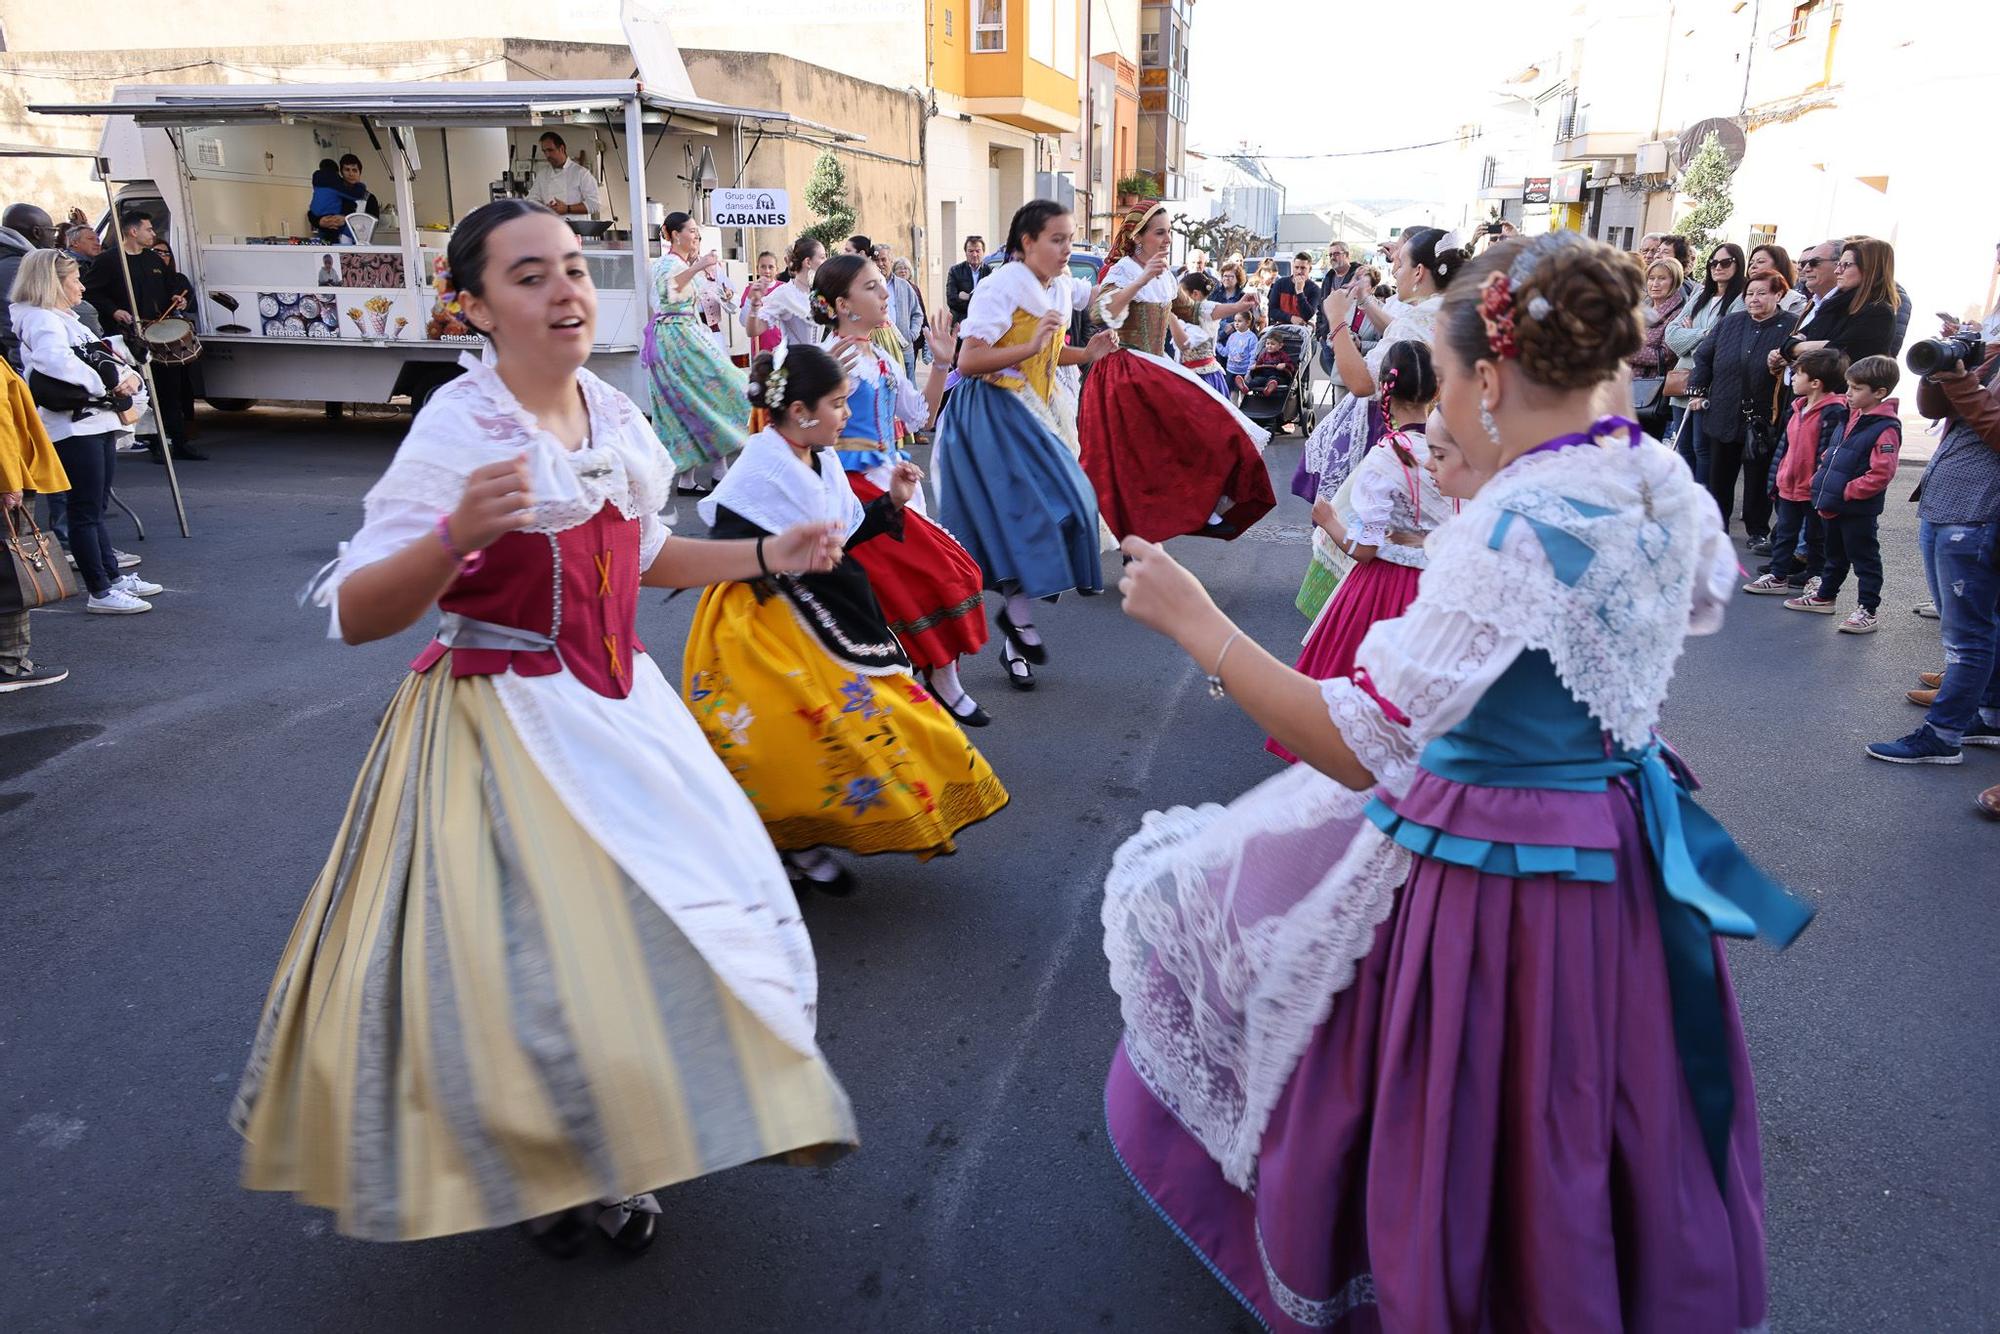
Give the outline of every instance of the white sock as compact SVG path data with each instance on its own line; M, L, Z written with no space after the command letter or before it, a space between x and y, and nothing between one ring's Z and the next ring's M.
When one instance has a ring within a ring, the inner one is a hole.
M965 698L967 693L960 682L956 660L931 672L931 684L933 692L950 708L954 708L961 699Z
M1025 595L1017 593L1008 596L1006 600L1006 611L1022 642L1030 646L1039 646L1043 641L1032 623L1033 600Z
M713 466L711 472L712 481L719 483L726 476L729 466L729 461L725 458L717 461Z
M839 864L830 852L822 847L786 853L785 857L807 878L820 883L830 882L838 878L840 870Z
M1219 508L1213 511L1208 521L1210 525L1218 525L1224 522L1224 518Z

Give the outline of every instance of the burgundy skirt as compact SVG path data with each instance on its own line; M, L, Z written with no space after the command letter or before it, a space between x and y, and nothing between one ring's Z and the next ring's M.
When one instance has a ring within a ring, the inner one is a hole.
M1154 542L1202 532L1220 504L1223 521L1239 534L1275 507L1276 499L1260 451L1227 402L1210 389L1136 355L1121 351L1097 362L1085 378L1079 408L1080 463L1096 490L1100 512L1119 540L1133 534Z
M1324 613L1314 625L1295 667L1299 672L1321 681L1352 676L1357 648L1375 622L1401 617L1417 596L1422 570L1379 559L1359 564L1347 574L1332 595ZM1291 764L1297 757L1274 739L1267 739L1266 750Z
M988 641L980 566L949 533L911 508L904 510L904 540L882 537L857 545L851 553L863 567L887 621L915 667L924 671L948 666L962 655L977 653ZM864 505L883 493L860 473L848 472L849 485Z

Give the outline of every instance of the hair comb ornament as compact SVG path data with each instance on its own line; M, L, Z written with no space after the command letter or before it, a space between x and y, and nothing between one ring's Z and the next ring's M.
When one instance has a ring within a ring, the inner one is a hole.
M772 351L772 369L766 380L763 396L765 407L774 412L781 408L783 401L783 393L789 374L784 368L789 345L782 343Z

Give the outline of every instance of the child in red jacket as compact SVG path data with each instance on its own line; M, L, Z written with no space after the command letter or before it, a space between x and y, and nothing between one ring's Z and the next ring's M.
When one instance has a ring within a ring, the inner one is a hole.
M1760 577L1742 586L1745 593L1764 595L1814 594L1823 556L1823 526L1811 503L1812 480L1821 459L1835 438L1847 411L1847 357L1836 349L1820 348L1800 355L1790 375L1796 396L1771 465L1770 488L1775 503L1769 562ZM1802 564L1797 550L1803 534L1805 550Z
M1870 356L1854 363L1848 370L1848 412L1844 424L1816 470L1812 488L1812 507L1825 526L1825 558L1816 603L1810 610L1831 610L1851 567L1857 576L1859 605L1838 627L1842 633L1862 634L1875 632L1883 578L1877 531L1887 486L1898 468L1901 439L1899 406L1891 396L1900 378L1897 363L1887 356Z

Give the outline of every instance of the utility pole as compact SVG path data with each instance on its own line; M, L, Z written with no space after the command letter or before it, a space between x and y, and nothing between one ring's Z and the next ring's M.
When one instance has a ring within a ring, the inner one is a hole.
M1094 145L1093 111L1094 101L1091 85L1091 74L1095 64L1092 48L1092 25L1096 0L1084 0L1084 32L1081 52L1080 87L1082 137L1082 158L1083 232L1086 240L1091 239L1095 210L1094 177L1092 173Z

